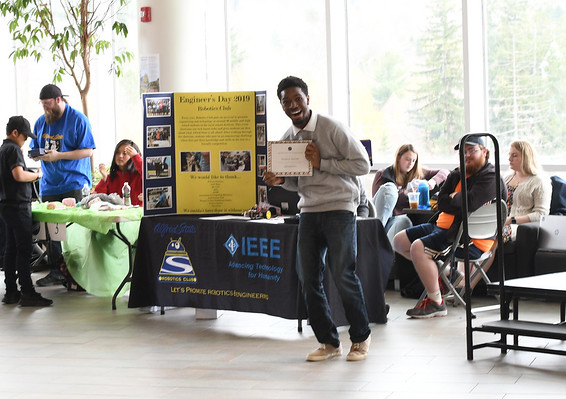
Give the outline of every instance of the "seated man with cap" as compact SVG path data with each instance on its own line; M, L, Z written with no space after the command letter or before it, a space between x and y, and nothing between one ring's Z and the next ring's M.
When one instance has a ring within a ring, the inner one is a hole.
M442 252L451 245L455 238L462 220L461 207L464 199L461 190L460 171L457 167L448 176L439 193L438 200L438 209L440 213L436 222L423 224L409 228L398 233L394 239L394 249L403 256L412 261L417 272L427 292L427 296L413 308L407 311L407 315L413 318L429 318L447 315L447 309L441 295L438 271L438 267L434 259L434 254ZM496 179L495 168L489 161L489 150L486 146L484 137L476 136L471 136L465 143L464 153L466 170L468 210L472 212L495 199L496 195ZM469 248L470 256L473 257L491 249L494 239L473 240ZM501 186L501 198L506 198L506 187L502 181ZM459 149L458 144L455 149Z

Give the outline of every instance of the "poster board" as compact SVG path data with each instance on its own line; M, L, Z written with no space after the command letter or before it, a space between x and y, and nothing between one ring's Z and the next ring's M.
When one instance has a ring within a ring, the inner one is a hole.
M265 92L242 92L170 93L143 93L144 124L144 214L208 214L212 213L229 214L240 214L267 197L266 187L260 179L266 164L266 125Z

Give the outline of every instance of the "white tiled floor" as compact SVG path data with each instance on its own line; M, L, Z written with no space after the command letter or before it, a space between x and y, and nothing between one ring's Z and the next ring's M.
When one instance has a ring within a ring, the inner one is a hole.
M460 398L566 398L566 357L523 352L510 352L502 357L497 349L482 349L474 352L475 361L466 360L465 335L465 317L463 308L450 308L448 317L428 320L409 320L404 313L416 301L401 298L397 292L387 292L387 301L392 305L387 325L372 325L372 345L368 360L360 362L346 362L345 356L321 363L306 363L303 356L317 346L309 326L301 335L297 331L297 322L263 315L221 311L217 320L195 320L194 309L172 309L164 315L127 308L127 298L118 300L118 310L112 312L110 298L97 298L84 293L67 292L61 287L49 287L38 290L56 302L52 307L35 309L8 305L0 306L0 398L196 398L295 399L328 397L354 399L455 397ZM557 322L558 305L532 301L522 304L521 313ZM345 351L349 348L347 328L340 328ZM497 318L496 311L479 315L479 320ZM550 342L565 347L562 342ZM542 339L541 345L550 344Z

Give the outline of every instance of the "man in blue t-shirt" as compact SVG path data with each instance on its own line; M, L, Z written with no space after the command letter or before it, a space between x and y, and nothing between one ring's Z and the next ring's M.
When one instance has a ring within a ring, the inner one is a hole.
M40 182L40 196L42 201L61 201L65 198L72 197L78 201L82 199L82 189L85 183L92 188L91 166L90 158L95 148L91 125L86 116L68 105L60 89L56 85L48 84L41 89L40 100L45 113L38 118L34 126L34 134L38 137L30 142L30 149L44 150L45 154L34 157L34 161L40 159L44 176ZM51 270L49 274L35 283L40 286L63 284L64 278L55 265L61 253L60 242L52 243Z

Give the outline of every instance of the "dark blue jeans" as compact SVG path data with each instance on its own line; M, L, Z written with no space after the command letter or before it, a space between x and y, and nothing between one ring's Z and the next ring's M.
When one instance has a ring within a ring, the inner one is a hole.
M6 291L16 292L17 288L16 281L18 278L22 293L29 294L35 292L31 277L30 266L32 247L32 215L30 203L24 203L19 205L0 205L0 214L6 225L6 237L4 259L4 268Z
M336 326L332 319L328 302L323 286L323 275L325 267L325 259L335 282L345 310L345 314L350 326L349 332L351 341L355 343L364 341L370 335L370 331L367 311L360 282L356 273L357 242L356 229L356 216L350 211L332 211L317 213L301 213L299 218L298 237L297 271L302 287L310 324L319 343L330 344L337 347L340 342Z

